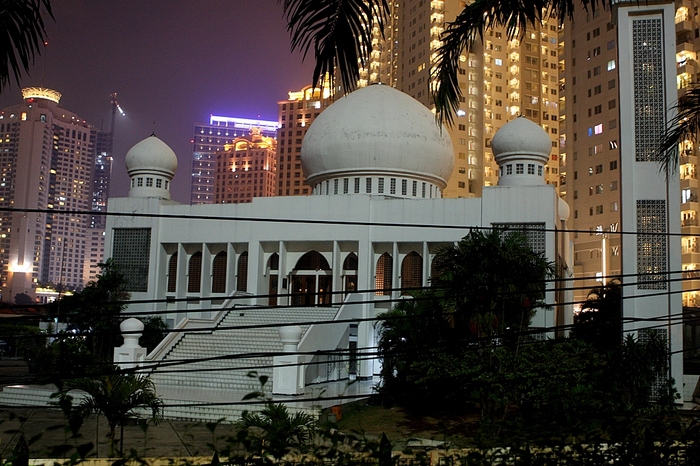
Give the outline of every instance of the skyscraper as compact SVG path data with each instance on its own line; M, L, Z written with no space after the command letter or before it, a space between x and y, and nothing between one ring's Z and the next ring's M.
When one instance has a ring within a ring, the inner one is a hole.
M504 29L488 31L482 44L478 40L470 50L464 52L458 78L463 97L453 125L449 130L455 151L455 168L444 193L445 197L479 197L483 186L495 185L498 178L497 169L490 147L491 136L505 123L521 114L542 126L552 139L552 152L545 176L548 183L559 186L558 161L559 136L558 131L558 97L559 87L557 67L558 29L555 20L532 28L524 37L508 40ZM391 14L386 25L384 40L378 32L370 60L363 72L360 84L382 82L393 86L417 99L427 107L433 110L431 69L437 51L442 44L441 37L448 22L453 21L465 6L465 2L458 0L403 0L390 3Z
M272 137L262 136L260 128L252 128L247 136L239 137L233 140L232 144L226 144L224 150L216 152L214 204L230 203L244 203L251 202L254 197L267 197L276 195L276 140Z
M235 138L248 135L252 127L259 128L262 136L275 138L277 134L277 121L272 121L210 115L209 124L198 124L194 125L192 171L190 204L209 204L214 203L215 155L218 151L223 151L226 144L231 144Z
M289 92L288 99L278 102L279 114L279 123L277 153L277 195L311 195L311 188L307 183L301 168L301 147L303 139L309 126L322 111L332 103L333 97L329 87L325 86L322 90L311 86L307 86L299 91Z
M86 232L90 225L90 215L78 213L91 211L93 196L93 176L97 131L88 123L73 113L58 106L61 94L51 89L39 88L24 88L22 92L24 100L22 104L9 107L0 112L0 206L12 209L1 213L0 257L2 261L1 279L3 301L13 301L16 294L24 293L33 296L34 289L41 283L61 284L70 288L81 288L85 283L84 268L86 261Z
M585 298L586 290L602 283L602 277L617 277L622 271L622 245L624 238L621 234L622 196L624 180L621 170L621 151L636 142L632 135L623 133L623 100L620 96L624 82L621 75L623 60L631 59L620 51L618 24L611 11L598 10L576 18L575 24L567 23L562 33L560 56L561 81L566 83L561 99L563 180L561 193L572 208L572 225L578 232L574 237L576 275L590 279L579 282L578 301ZM693 306L700 304L698 290L700 286L700 248L696 239L700 231L698 224L698 185L697 176L698 148L690 140L682 143L680 169L683 288L683 304ZM698 70L697 53L700 43L698 38L700 23L698 13L699 1L675 1L675 70L678 95L682 94L696 78ZM673 97L643 111L648 112L666 109L676 103ZM656 175L663 176L655 162L652 167ZM635 231L634 225L626 225L625 231ZM657 121L664 122L659 114Z

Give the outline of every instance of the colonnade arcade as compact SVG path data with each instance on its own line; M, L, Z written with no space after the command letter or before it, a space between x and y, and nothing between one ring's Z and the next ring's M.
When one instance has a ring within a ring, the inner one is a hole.
M255 296L253 303L261 305L327 306L340 304L348 293L358 291L370 292L378 301L386 301L407 294L412 289L428 286L433 258L439 248L450 243L406 242L387 242L361 243L354 241L281 241L252 243L194 243L162 244L159 260L160 268L158 287L161 297L184 298L205 297L221 297L211 304L223 303L224 298L235 294Z

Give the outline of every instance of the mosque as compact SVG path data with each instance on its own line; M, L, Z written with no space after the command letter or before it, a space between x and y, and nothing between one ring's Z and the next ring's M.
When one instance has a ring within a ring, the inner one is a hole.
M554 262L561 279L571 278L572 250L566 224L570 209L543 177L552 141L538 125L522 117L509 122L493 137L492 148L501 173L498 186L485 188L481 199L444 199L440 197L453 167L454 150L446 130L436 125L434 115L413 98L388 86L374 85L353 92L328 107L309 128L302 146L302 167L314 193L310 196L256 198L247 204L182 205L170 200L169 185L178 165L175 153L154 135L134 145L125 158L132 185L127 198L110 198L105 252L127 275L131 296L130 313L161 315L174 331L146 359L161 364L152 374L159 391L168 404L181 400L220 400L224 392L259 390L258 382L245 376L251 367L272 378L272 393L289 397L308 393L311 386L352 379L370 384L380 365L372 355L376 346L375 316L390 309L402 295L402 289L429 285L433 257L442 246L455 244L473 227L521 229L533 248ZM564 280L548 285L546 300L552 306L538 311L531 325L547 329L572 322L570 284ZM197 418L231 413L201 408L199 413L167 411L167 416Z

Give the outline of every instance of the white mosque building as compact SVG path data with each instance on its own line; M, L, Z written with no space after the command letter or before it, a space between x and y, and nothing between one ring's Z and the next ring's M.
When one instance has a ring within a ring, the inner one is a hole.
M127 275L131 296L130 313L161 315L176 330L147 359L174 363L195 359L199 361L157 369L153 376L162 394L186 398L203 391L259 389L241 367L272 376L274 393L288 395L304 394L309 385L350 378L370 381L378 372L378 361L371 356L376 345L375 316L390 309L402 295L402 289L429 285L433 257L441 247L454 244L472 228L508 227L524 231L535 250L544 252L563 278L569 278L572 251L566 224L570 209L544 181L543 171L551 149L550 137L536 124L523 117L506 124L493 138L492 146L501 171L499 186L485 188L481 199L441 199L441 193L453 168L454 152L447 132L436 125L434 115L411 97L387 86L373 85L341 98L322 113L310 127L303 142L301 162L314 194L310 196L256 198L249 204L181 205L170 200L168 187L177 167L177 157L167 145L153 135L132 147L125 158L132 185L128 198L110 199L105 251ZM560 281L549 285L545 300L552 306L538 311L532 325L546 329L572 323L570 283ZM231 165L231 176L246 176L244 167ZM264 353L283 351L289 354L275 358ZM287 324L281 330L265 324Z

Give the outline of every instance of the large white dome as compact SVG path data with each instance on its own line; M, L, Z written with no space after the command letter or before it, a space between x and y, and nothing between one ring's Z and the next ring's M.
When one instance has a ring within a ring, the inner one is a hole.
M355 91L339 99L320 114L309 128L303 141L301 158L304 171L310 186L316 186L327 180L361 176L370 177L394 176L401 180L424 182L443 190L454 166L454 151L448 132L436 124L435 117L425 106L406 94L390 87L382 85L372 85Z

